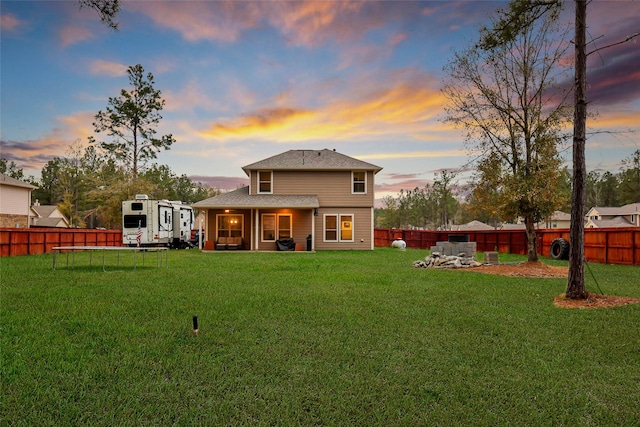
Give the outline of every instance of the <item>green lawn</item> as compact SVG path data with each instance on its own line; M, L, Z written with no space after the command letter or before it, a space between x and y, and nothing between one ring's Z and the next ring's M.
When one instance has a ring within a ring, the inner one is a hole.
M478 425L564 425L569 426L640 425L640 304L599 310L570 310L553 307L552 299L563 292L567 280L510 278L467 272L412 268L413 261L424 258L428 251L408 250L404 252L385 248L369 252L257 253L170 251L168 268L155 268L155 255L134 271L125 258L120 266L106 272L85 254L76 255L75 270L63 265L53 272L51 255L0 259L1 425L355 425L359 426ZM589 264L601 289L606 294L640 297L640 268ZM199 337L192 335L192 315L199 317ZM587 291L598 291L587 270ZM501 255L501 261L523 260L517 256Z

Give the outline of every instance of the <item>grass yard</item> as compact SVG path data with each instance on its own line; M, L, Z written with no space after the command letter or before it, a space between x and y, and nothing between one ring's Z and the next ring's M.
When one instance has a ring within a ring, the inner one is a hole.
M355 425L360 426L477 425L640 426L640 304L596 310L570 310L553 307L553 298L564 291L566 279L526 279L465 272L412 268L412 263L429 252L415 250L399 251L386 248L363 252L273 253L201 253L197 251L171 251L167 269L148 262L134 271L126 262L105 272L84 254L76 254L75 269L60 266L53 272L51 255L0 258L1 397L0 426L76 425ZM606 294L640 297L640 268L589 264L601 289ZM192 335L192 315L199 316L199 337ZM587 269L587 291L599 292ZM501 255L501 262L525 259L518 256ZM543 260L556 266L567 262Z

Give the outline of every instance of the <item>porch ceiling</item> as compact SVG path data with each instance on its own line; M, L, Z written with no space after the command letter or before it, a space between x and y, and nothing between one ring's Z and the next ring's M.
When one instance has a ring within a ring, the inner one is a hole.
M242 187L242 188L194 203L192 206L196 208L240 208L244 209L255 208L285 208L308 209L319 208L319 204L317 195L277 195L269 194L249 195L249 187Z

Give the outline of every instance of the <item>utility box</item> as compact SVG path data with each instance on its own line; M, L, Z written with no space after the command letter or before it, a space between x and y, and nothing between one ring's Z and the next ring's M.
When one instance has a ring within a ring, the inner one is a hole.
M498 256L498 252L492 251L487 251L489 252L484 252L484 263L491 264L499 264Z

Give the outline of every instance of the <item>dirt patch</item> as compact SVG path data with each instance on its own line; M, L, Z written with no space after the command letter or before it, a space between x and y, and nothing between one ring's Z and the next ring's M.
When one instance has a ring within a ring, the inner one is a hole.
M527 263L512 264L484 265L480 267L466 270L484 273L515 277L550 278L568 278L568 267L563 267L549 266L540 262L534 263L525 262ZM640 303L640 298L636 298L617 296L601 295L592 293L588 293L586 299L567 299L563 293L554 298L553 304L557 307L564 308L592 309L599 308L605 308Z
M617 296L602 295L590 293L587 293L587 299L567 299L564 294L558 295L554 300L554 306L561 308L567 308L590 309L614 307L640 303L640 298L636 298Z
M551 266L538 262L528 262L524 263L490 265L486 265L468 270L470 271L507 276L516 277L549 278L568 278L568 267L561 267Z

